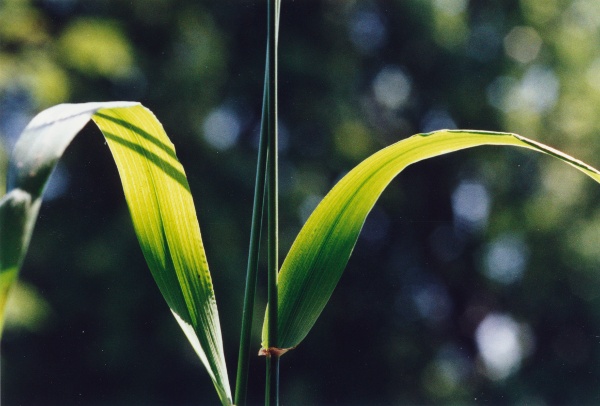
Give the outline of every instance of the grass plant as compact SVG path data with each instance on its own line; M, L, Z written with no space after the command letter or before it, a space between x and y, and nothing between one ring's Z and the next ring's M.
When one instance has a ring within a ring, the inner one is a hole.
M340 180L319 204L300 231L280 268L278 254L277 63L277 46L280 5L278 0L269 0L268 5L268 34L261 136L258 156L244 304L235 392L231 391L215 295L192 197L184 169L178 161L174 147L157 118L146 108L135 102L113 102L58 105L39 113L24 130L11 156L7 193L0 201L0 335L8 292L15 281L29 245L48 178L65 150L86 123L92 120L104 135L117 166L136 235L153 277L174 316L207 370L222 405L245 405L248 380L248 361L259 345L250 341L261 238L266 235L268 256L268 309L264 319L261 352L266 359L265 405L279 404L279 361L283 354L298 347L311 330L330 298L345 268L366 218L387 186L400 172L413 163L463 149L487 145L513 146L543 153L564 162L600 183L600 172L588 165L548 146L516 134L470 130L443 130L420 134L400 141L368 157ZM267 232L261 232L266 207Z

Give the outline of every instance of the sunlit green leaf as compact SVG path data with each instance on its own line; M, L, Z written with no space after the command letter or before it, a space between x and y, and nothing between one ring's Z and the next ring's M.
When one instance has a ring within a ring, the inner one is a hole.
M209 372L223 404L231 404L231 396L225 364L219 321L214 294L194 206L185 173L175 154L175 150L161 125L151 112L137 103L117 102L113 103L94 103L56 106L41 113L32 120L19 139L11 158L11 175L7 194L0 203L0 310L3 314L7 291L15 278L27 249L46 183L59 158L73 138L90 119L97 124L105 136L118 168L135 230L148 265L171 310Z
M454 130L444 130L430 133L416 135L388 147L376 153L358 165L333 188L314 211L298 235L283 264L278 279L279 302L278 329L279 336L278 348L294 348L305 338L328 301L343 272L368 214L389 182L409 165L422 160L462 149L484 145L509 145L527 148L551 155L578 169L600 183L600 172L580 161L549 147L516 134Z

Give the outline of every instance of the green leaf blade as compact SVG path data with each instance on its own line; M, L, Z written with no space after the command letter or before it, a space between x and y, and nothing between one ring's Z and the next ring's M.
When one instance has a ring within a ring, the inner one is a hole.
M193 201L185 173L161 124L151 112L137 103L124 102L60 105L46 110L34 118L24 131L16 146L11 159L11 179L8 193L0 202L0 309L2 313L6 295L17 274L28 246L46 183L58 160L74 137L89 120L93 119L105 136L117 165L136 234L155 281L180 325L208 371L223 404L231 405L231 395L225 363L219 320L214 293Z
M366 217L388 184L408 165L433 157L459 150L484 145L505 145L526 148L554 156L588 175L600 183L600 172L586 164L545 145L515 134L459 130L443 130L430 133L416 135L385 148L363 161L338 182L314 211L300 231L283 264L278 278L279 294L278 306L279 310L279 344L281 348L293 348L303 340L313 326L328 301L343 272L358 238Z
M183 168L177 159L174 147L158 122L148 110L140 106L127 109L111 110L101 110L92 117L106 137L119 171L136 233L150 269L163 295L210 374L223 403L232 402L225 363L220 326L212 283L192 198ZM196 340L190 333L190 327L195 332ZM135 125L130 123L144 123Z

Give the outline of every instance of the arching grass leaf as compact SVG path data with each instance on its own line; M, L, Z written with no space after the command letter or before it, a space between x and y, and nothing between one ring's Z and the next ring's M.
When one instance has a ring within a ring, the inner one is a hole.
M151 112L137 103L114 102L59 105L44 111L35 117L23 132L12 154L8 193L0 202L0 314L3 314L6 295L19 270L28 246L46 183L58 160L74 137L91 118L104 134L117 165L136 234L149 267L156 282L178 322L209 372L223 404L231 404L231 396L225 363L219 320L212 284L195 210L186 175L162 126ZM0 315L0 326L4 318Z
M551 155L578 169L600 183L600 172L584 163L545 145L515 134L458 130L443 130L425 134L419 134L385 148L368 158L353 169L331 190L314 211L298 235L283 264L278 277L278 329L279 345L282 349L296 347L307 335L325 306L341 276L354 247L366 217L385 188L408 165L429 158L459 150L482 145L508 145L526 148ZM263 344L265 339L263 327Z

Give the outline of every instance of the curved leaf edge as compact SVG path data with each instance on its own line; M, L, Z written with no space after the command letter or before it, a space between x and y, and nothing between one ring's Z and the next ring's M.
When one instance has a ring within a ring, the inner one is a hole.
M283 263L278 278L279 301L278 328L279 337L278 348L295 348L309 333L331 296L346 266L366 218L381 194L392 180L408 166L426 159L469 148L488 145L521 147L550 155L572 166L600 183L600 171L585 163L547 145L513 133L472 130L441 130L428 133L417 134L382 149L361 162L336 184L315 209L299 233ZM263 327L263 348L266 341L264 336L269 317L265 316Z

